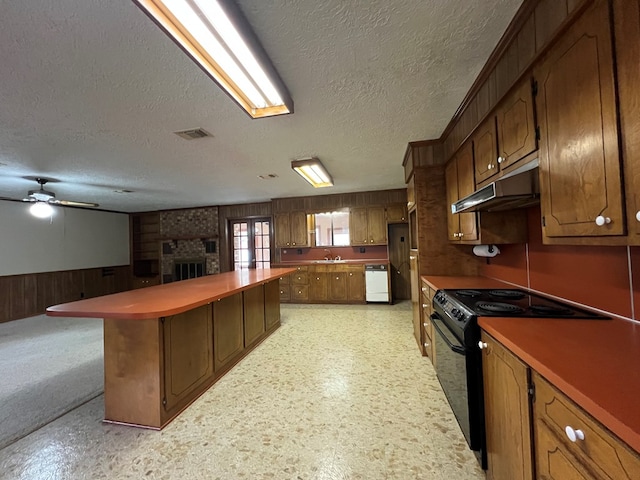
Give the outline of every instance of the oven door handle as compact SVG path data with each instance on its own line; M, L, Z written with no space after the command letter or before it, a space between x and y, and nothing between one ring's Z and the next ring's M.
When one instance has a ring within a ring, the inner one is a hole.
M437 332L442 338L452 351L461 355L466 355L466 349L462 346L453 344L444 333L438 325L439 322L442 322L441 318L435 313L431 315L432 324L437 331ZM448 329L443 322L444 328Z

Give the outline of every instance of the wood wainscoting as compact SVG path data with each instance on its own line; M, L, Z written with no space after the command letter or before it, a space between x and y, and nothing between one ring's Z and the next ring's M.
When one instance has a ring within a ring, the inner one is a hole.
M131 281L130 265L73 270L25 274L6 276L0 276L0 323L36 315L43 314L47 306L129 290Z

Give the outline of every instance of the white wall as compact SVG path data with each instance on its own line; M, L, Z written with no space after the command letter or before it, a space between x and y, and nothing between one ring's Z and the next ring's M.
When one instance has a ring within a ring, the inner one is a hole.
M38 219L29 214L28 209L31 204L8 201L0 201L0 276L8 275L123 265L129 264L129 223L127 214L122 214L54 206L55 213L52 219Z

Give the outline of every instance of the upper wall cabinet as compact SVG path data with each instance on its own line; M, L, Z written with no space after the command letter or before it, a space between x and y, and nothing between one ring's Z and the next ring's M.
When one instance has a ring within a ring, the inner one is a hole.
M291 247L303 247L309 245L307 231L306 214L302 211L294 211L296 212L279 213L274 215L275 239L276 247L282 248Z
M624 213L617 125L616 99L609 9L607 0L598 0L584 12L549 51L534 72L538 85L537 105L540 131L540 181L543 236L548 237L614 236L626 234Z
M619 93L620 125L622 142L626 196L626 207L628 227L628 243L636 245L640 244L640 91L638 87L640 83L640 0L617 0L613 3L615 7L616 53Z
M476 213L467 213L453 214L451 210L451 205L461 198L473 193L475 188L474 175L473 150L471 142L468 142L447 165L445 171L445 177L447 192L448 232L448 237L450 241L474 242L478 240L477 223L477 217Z
M408 221L408 217L407 208L405 204L399 204L395 205L390 205L386 207L386 219L387 223L405 223Z
M535 152L537 147L532 88L531 80L527 78L501 102L494 115L489 116L477 130L473 136L475 163L475 177L477 186L488 180L493 181L496 175L503 172L520 160Z
M359 207L350 209L350 245L387 245L387 227L385 207L381 206L373 206L371 207Z

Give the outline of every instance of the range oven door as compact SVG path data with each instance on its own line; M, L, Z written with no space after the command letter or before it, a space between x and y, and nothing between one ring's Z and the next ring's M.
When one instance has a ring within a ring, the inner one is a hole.
M484 458L484 408L482 396L482 373L481 356L473 348L466 348L437 313L430 316L435 333L433 340L438 357L436 364L436 372L450 406L471 449L482 453ZM483 467L487 464L483 461Z

